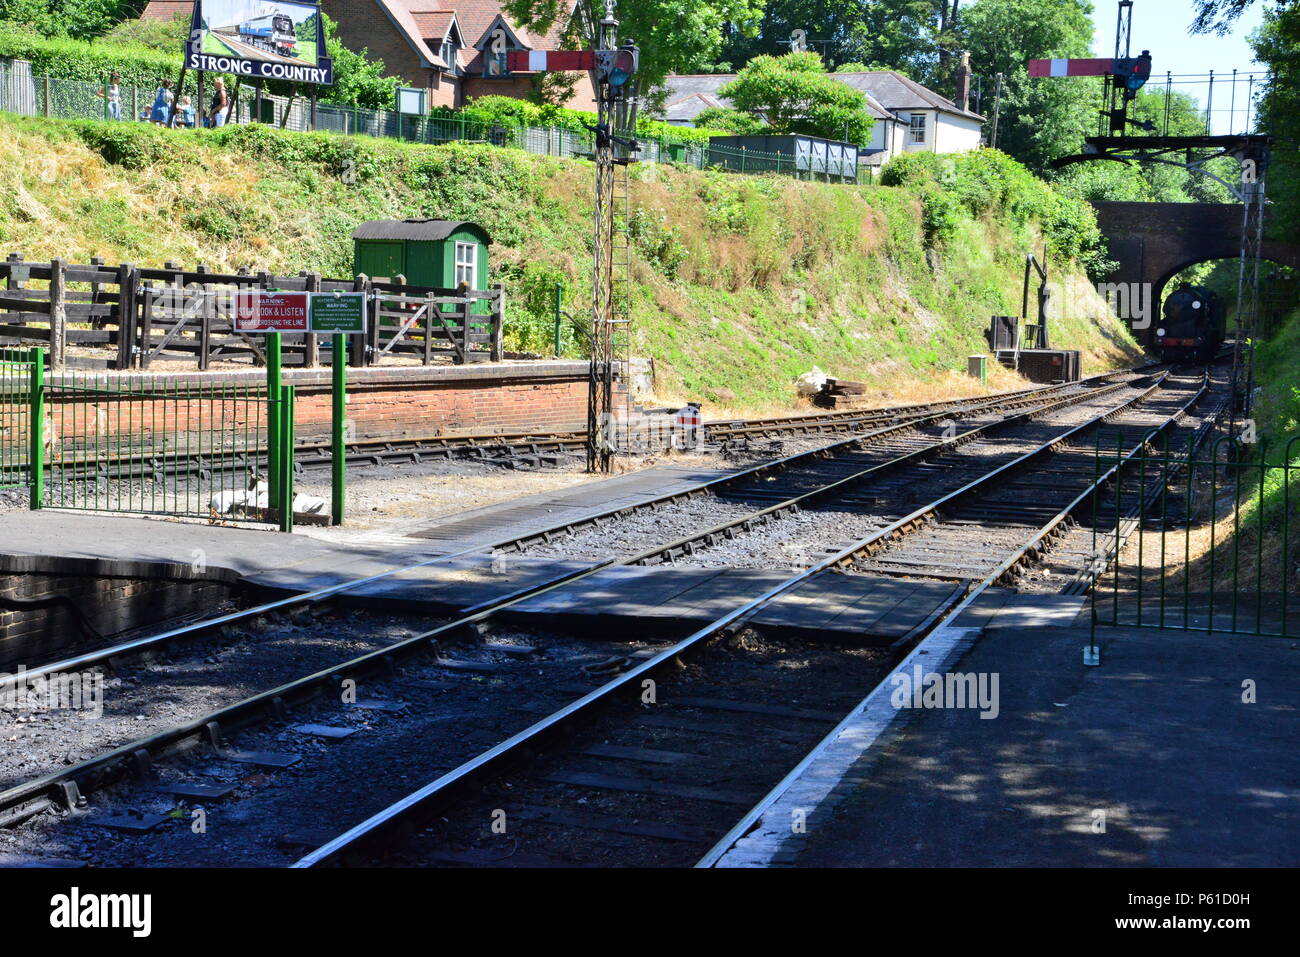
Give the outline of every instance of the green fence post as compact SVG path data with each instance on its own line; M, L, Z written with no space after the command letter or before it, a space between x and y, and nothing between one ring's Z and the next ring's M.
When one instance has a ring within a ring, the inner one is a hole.
M332 465L331 520L333 525L343 525L345 508L346 474L346 335L337 332L332 338Z
M554 316L554 354L557 358L561 355L562 343L562 304L563 284L558 281L555 285Z
M293 450L294 444L294 422L296 391L294 386L283 386L281 393L281 432L282 444L279 457L281 468L278 508L280 521L280 531L285 532L293 532L294 464Z
M29 433L30 509L35 510L42 508L44 495L44 354L38 347L30 349L29 411L30 419Z
M265 347L267 376L267 451L268 499L273 508L279 500L279 490L281 471L280 453L283 439L282 432L283 423L282 390L281 333L271 332L266 335Z

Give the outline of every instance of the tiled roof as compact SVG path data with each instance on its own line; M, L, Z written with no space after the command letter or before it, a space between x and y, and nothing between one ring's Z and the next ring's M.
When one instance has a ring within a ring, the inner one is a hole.
M187 17L193 9L193 0L150 0L141 14L140 19L145 20L159 20L170 21L179 13L184 13Z
M831 74L834 79L866 94L868 110L878 119L890 118L894 112L916 109L933 109L982 121L983 117L968 110L963 111L956 104L893 70ZM664 82L669 92L666 102L666 114L670 120L680 119L674 109L674 104L683 103L683 109L688 109L686 102L690 97L700 94L716 96L719 89L734 79L735 74L706 74L702 75L676 75L667 77Z

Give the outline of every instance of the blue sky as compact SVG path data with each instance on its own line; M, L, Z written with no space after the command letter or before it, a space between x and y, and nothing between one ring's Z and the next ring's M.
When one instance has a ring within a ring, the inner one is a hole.
M1163 75L1167 69L1175 74L1205 73L1214 68L1215 73L1259 69L1246 38L1261 22L1262 0L1255 0L1234 26L1230 35L1189 35L1188 30L1196 9L1190 0L1134 0L1132 22L1132 52L1135 56L1143 49L1150 49L1153 59L1153 75ZM1094 50L1099 57L1113 54L1117 8L1116 0L1094 0Z
M1213 105L1215 133L1239 132L1244 129L1247 82L1239 80L1234 98L1230 81L1233 68L1242 73L1263 70L1255 60L1247 38L1261 24L1263 0L1256 0L1237 21L1229 35L1193 35L1187 32L1196 12L1192 0L1133 0L1131 53L1136 56L1143 49L1151 50L1152 74L1148 89L1163 89L1166 70L1188 79L1174 81L1174 88L1193 95L1204 107L1209 86L1207 73L1214 70ZM1094 39L1093 47L1095 55L1110 56L1114 52L1117 3L1113 0L1093 0Z

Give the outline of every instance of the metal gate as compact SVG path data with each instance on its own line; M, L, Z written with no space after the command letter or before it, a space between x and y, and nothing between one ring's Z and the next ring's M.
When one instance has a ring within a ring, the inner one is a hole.
M1092 521L1095 586L1091 589L1091 625L1172 628L1211 632L1293 637L1300 633L1300 558L1293 526L1300 518L1300 495L1295 491L1300 470L1300 435L1292 438L1271 455L1266 440L1251 448L1226 435L1199 451L1193 437L1185 450L1166 447L1162 436L1128 454L1096 449L1098 475L1107 467L1121 466L1106 502L1094 497Z
M46 375L41 350L0 351L0 488L30 489L30 506L227 520L277 521L285 531L292 528L294 388L280 383L279 338L268 336L268 369L239 382L217 382L201 377L68 372Z
M219 384L177 377L69 373L50 377L45 384L47 474L44 505L58 508L210 518L254 517L258 506L269 507L268 450L272 401L263 382ZM230 510L237 501L245 504L240 511Z
M0 489L32 489L33 507L40 507L40 492L37 481L42 474L39 463L43 446L39 439L40 430L32 425L41 419L41 383L43 367L43 353L36 349L26 350L0 350Z

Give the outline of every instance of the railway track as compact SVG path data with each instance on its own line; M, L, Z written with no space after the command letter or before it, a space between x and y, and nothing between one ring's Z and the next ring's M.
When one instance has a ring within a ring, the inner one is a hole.
M1158 383L824 559L533 725L433 781L300 859L298 868L346 863L415 866L458 864L506 866L709 863L774 801L788 780L781 777L815 741L837 725L843 714L790 706L780 668L767 668L760 679L736 682L735 641L744 647L746 619L776 596L837 567L853 568L909 546L936 528L958 526L973 505L997 502L1009 489L1034 490L1066 468L1072 486L1017 526L1016 537L1000 541L991 564L968 569L963 561L938 567L933 554L923 571L945 575L959 567L966 585L953 607L965 607L977 593L999 581L1059 527L1120 465L1075 482L1080 444L1114 438L1116 450L1134 448L1177 423L1210 389L1204 379L1172 389L1139 415L1134 409L1159 391ZM834 670L804 657L829 701L839 701L847 691ZM737 808L755 803L734 827ZM646 688L654 689L653 704L647 705Z
M509 468L540 468L557 466L584 452L586 439L585 431L563 431L548 433L489 433L458 436L376 437L346 442L345 458L351 469L417 464L455 459L477 461ZM955 414L993 402L1014 402L1044 394L1048 387L1010 391L985 397L864 410L710 422L704 426L705 443L727 448L743 445L746 440L784 436L832 435L865 430L942 413ZM56 481L156 481L190 475L206 482L219 474L263 474L268 467L265 448L216 455L191 453L179 447L164 454L141 450L128 450L115 454L66 451L48 464ZM328 473L333 459L330 442L299 443L295 448L295 470L300 474ZM1126 373L1105 373L1082 380L1077 387L1101 384Z
M1161 382L1149 378L1136 390L1122 383L1098 388L1039 390L1037 397L965 410L967 416L985 415L990 420L958 432L940 414L856 436L814 453L804 453L658 500L655 504L730 494L748 510L725 521L504 595L441 626L321 670L181 724L7 789L0 796L0 813L13 822L52 805L75 807L89 793L152 761L203 739L219 748L236 730L282 717L347 677L392 675L403 663L475 638L474 628L525 598L570 584L613 564L649 564L686 556L751 532L774 518L896 478L904 488L911 468L947 476L953 490L843 548L679 642L653 653L642 663L439 779L443 783L392 814L404 820L410 807L430 807L469 781L483 787L524 749L542 746L562 728L592 735L596 720L610 720L607 705L646 679L671 678L677 714L657 709L646 728L628 733L643 743L611 744L592 739L578 757L545 752L557 769L547 773L546 787L587 788L607 803L609 794L646 796L645 774L610 772L606 762L694 773L712 742L758 739L773 762L746 763L755 773L725 801L711 801L688 779L674 792L669 781L654 800L696 800L730 815L721 825L638 834L648 810L604 814L607 835L698 855L701 840L718 835L735 816L738 800L751 801L824 732L828 722L888 665L887 655L851 664L818 648L799 648L793 653L830 707L789 706L790 687L778 681L758 699L693 693L734 684L753 691L772 670L754 670L750 652L760 639L744 634L744 622L766 603L818 575L877 557L879 543L901 540L934 523L934 515L989 492L995 484L1055 454L1062 438L1081 437L1118 411L1156 393ZM972 480L964 465L943 460L978 442L998 440L1018 430L1043 438L1037 419L1080 404L1102 407L1083 424L1067 429L1057 426L1030 452L1007 451L1001 464ZM227 622L324 601L359 585L353 582L56 663L44 670L64 673L200 634ZM508 813L532 827L572 828L572 820L543 801ZM303 861L308 865L353 856L359 841L369 848L370 827L364 833L329 843ZM498 546L521 548L578 527L570 524L548 534L517 537ZM683 863L684 857L662 854L644 858L659 863ZM740 643L733 648L713 641L721 634ZM612 522L632 510L618 509L603 518ZM445 854L426 862L457 863ZM954 588L954 602L971 589ZM606 849L590 859L594 863L613 852ZM791 656L776 648L772 661ZM687 672L677 673L678 660L686 661Z
M680 555L717 537L738 535L799 508L818 496L842 493L889 470L903 468L994 431L1011 429L1037 415L1080 402L1095 401L1126 386L1124 382L1100 387L1052 387L1012 398L970 405L958 415L934 414L756 466L627 508L615 508L595 518L564 524L542 533L517 535L489 546L476 546L368 577L109 646L25 670L23 677L0 678L0 687L100 667L141 654L162 652L181 642L267 616L316 605L370 583L418 567L442 563L485 550L519 548L585 527L595 527L639 511L725 492L728 488L781 478L787 490L779 501L765 500L727 522L595 563L504 595L484 605L465 609L462 617L436 629L344 661L63 768L13 786L0 793L0 820L18 820L51 806L75 807L87 793L132 772L148 757L165 754L204 739L216 745L234 729L283 715L288 707L307 701L344 678L390 671L398 662L423 654L438 643L462 641L474 633L469 628L528 598L582 579L614 565L655 563ZM964 416L987 416L985 423L959 433L951 423Z

